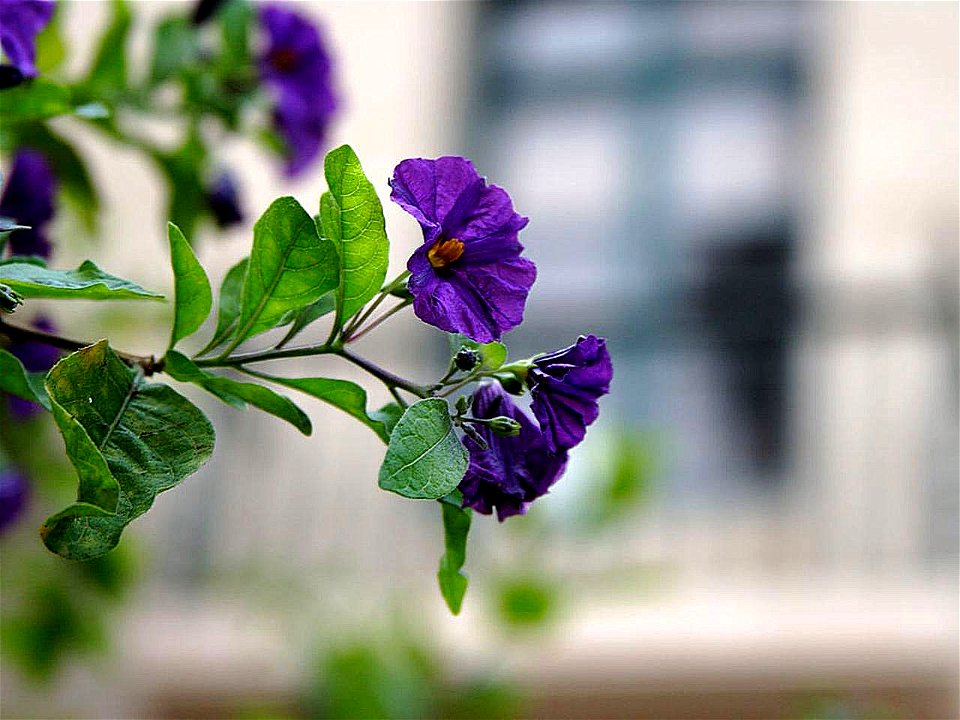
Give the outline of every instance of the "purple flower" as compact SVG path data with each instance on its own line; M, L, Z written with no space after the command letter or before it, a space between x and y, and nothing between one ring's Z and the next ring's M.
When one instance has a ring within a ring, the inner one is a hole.
M30 230L16 230L8 238L9 254L25 256L33 255L49 258L52 248L44 227L53 218L56 181L49 165L41 154L31 149L21 149L16 154L6 186L0 199L0 216L12 218L22 225L30 226ZM0 0L1 7L6 0Z
M0 533L4 532L9 527L16 522L26 508L29 492L29 485L26 477L11 468L0 470Z
M278 131L285 141L288 153L286 172L292 178L307 168L319 154L324 144L329 123L339 104L331 82L331 59L317 28L302 16L274 5L266 5L260 11L259 18L268 35L268 47L259 62L261 77L272 89L276 97L274 120Z
M58 360L61 354L57 349L47 344L31 340L12 344L8 348L9 352L18 358L28 372L47 372ZM8 398L8 406L12 415L19 419L25 419L39 411L41 407L36 403L11 395ZM44 332L51 333L55 331L55 327L51 321L44 316L40 315L35 318L32 324L35 328Z
M207 203L219 228L223 229L243 222L244 216L240 206L238 190L232 174L225 171L219 174L206 194Z
M540 429L510 398L496 382L480 385L473 395L472 413L474 417L487 419L499 416L507 416L520 424L520 434L510 437L498 435L485 426L476 424L475 428L489 446L485 450L469 437L463 440L470 454L470 464L459 488L463 496L463 507L470 507L483 514L491 514L495 507L500 522L510 516L525 513L530 502L545 494L562 474L568 461L566 452L556 453L549 450Z
M408 287L414 298L414 311L421 320L442 330L461 333L478 342L498 340L502 334L521 323L527 295L537 275L533 262L519 256L523 250L517 233L527 225L528 219L516 213L506 191L496 185L487 185L468 159L448 156L435 159L407 159L398 164L391 180L391 199L412 215L421 226L425 243L413 253L406 267L411 273Z
M51 20L54 9L54 0L0 0L0 45L7 59L25 77L34 77L38 74L35 65L35 48L36 36Z
M554 450L567 450L579 444L585 436L586 426L595 421L599 414L598 399L608 392L613 370L605 339L591 335L579 337L573 346L535 358L527 376L527 383L531 389L532 409L540 424L549 447Z

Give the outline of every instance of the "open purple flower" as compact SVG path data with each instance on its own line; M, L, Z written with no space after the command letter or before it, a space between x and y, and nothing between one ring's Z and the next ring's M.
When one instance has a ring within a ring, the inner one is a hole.
M274 5L267 5L260 10L259 19L268 36L268 45L259 62L261 77L272 89L276 97L274 120L278 131L285 142L288 152L286 172L289 177L296 176L310 165L319 154L324 144L329 124L339 104L331 82L331 59L317 28L301 15Z
M23 77L34 77L38 74L35 64L36 46L36 36L51 20L54 10L54 0L0 0L0 45L8 62L19 71Z
M562 474L568 461L566 452L556 453L549 450L540 429L510 398L496 382L480 385L473 395L472 416L485 419L506 416L520 423L520 435L507 437L498 435L486 426L476 425L475 429L487 443L488 449L483 449L469 437L463 440L470 454L470 463L459 488L463 496L463 507L470 507L483 514L491 514L495 507L500 522L510 516L524 513L531 502L545 494Z
M56 181L50 166L41 154L31 149L21 149L16 153L7 183L0 198L0 216L11 218L31 229L14 231L9 237L7 244L10 254L24 256L32 255L49 258L52 249L50 241L46 236L45 227L54 215L54 200ZM6 0L0 0L1 7Z
M532 409L540 424L549 447L554 450L567 450L582 442L588 425L595 421L599 414L598 399L608 392L613 370L605 339L590 335L579 337L576 343L569 347L535 358L527 376L527 383L531 389Z
M521 323L526 297L536 277L536 267L530 260L520 257L523 250L517 236L529 220L515 212L510 197L504 189L486 183L468 159L449 155L437 159L407 159L396 166L391 182L391 198L418 221L423 231L424 244L413 253L406 267L412 273L407 285L414 298L414 311L421 320L442 330L461 333L478 342L491 342Z
M12 344L7 348L9 352L18 358L28 372L46 372L60 359L60 352L55 348L44 343L30 340ZM19 419L24 419L40 411L41 407L36 403L11 395L8 398L8 406L12 415ZM49 333L55 332L55 327L49 319L39 314L32 322L33 327L41 331Z
M207 203L218 227L222 229L244 222L244 215L240 206L238 188L231 173L224 171L217 175L211 187L207 190L206 197Z

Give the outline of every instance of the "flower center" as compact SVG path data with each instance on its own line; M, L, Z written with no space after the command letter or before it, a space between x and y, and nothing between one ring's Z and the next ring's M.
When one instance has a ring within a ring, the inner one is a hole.
M293 50L289 48L279 48L270 53L268 60L271 65L279 72L288 72L294 70L297 64L297 53Z
M446 267L460 258L464 252L465 246L463 242L458 239L454 238L447 239L441 238L428 250L427 257L430 263L434 268L439 269Z

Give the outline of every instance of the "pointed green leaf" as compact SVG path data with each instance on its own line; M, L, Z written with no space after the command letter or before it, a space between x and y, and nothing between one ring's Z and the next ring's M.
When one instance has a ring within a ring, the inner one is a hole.
M30 298L52 298L101 300L124 299L144 299L161 300L164 296L146 290L133 282L107 274L90 261L85 261L75 270L57 270L26 262L13 262L0 264L0 280L25 297Z
M129 8L123 0L114 0L112 4L112 15L110 24L101 36L93 63L86 79L86 83L94 95L112 94L124 91L127 86L126 46L132 22L132 16Z
M6 350L0 349L0 390L11 394L25 400L38 403L48 410L52 409L43 384L44 373L30 373L24 368L19 359Z
M406 410L391 434L388 449L379 473L379 487L412 499L438 499L453 491L464 476L468 461L467 452L457 436L452 423L447 402L439 398L428 398L419 401Z
M286 396L280 395L259 384L241 382L208 372L199 367L188 358L175 350L168 350L164 360L164 371L177 380L194 383L207 390L228 404L241 408L247 403L284 420L292 424L303 434L309 436L313 430L309 417Z
M240 303L242 290L249 259L244 257L228 271L221 284L218 303L218 318L216 330L212 339L200 354L204 354L228 341L236 331L236 325L240 310Z
M268 381L298 390L343 410L369 427L385 442L389 442L389 434L383 422L366 411L367 396L365 390L357 384L345 380L322 378L285 378L249 371L250 374Z
M250 337L275 327L291 312L306 307L337 286L338 280L338 265L336 249L331 241L320 237L313 220L293 197L284 197L275 201L254 226L254 241L241 296L241 305L237 331L231 343L231 348Z
M471 523L471 511L446 502L441 503L445 542L445 551L440 561L437 577L441 592L451 612L455 615L459 614L468 582L467 577L460 571L464 564L466 556L466 542Z
M206 319L212 306L212 293L209 281L205 272L179 228L172 223L168 223L168 237L175 282L175 312L174 323L169 348L174 347L178 341L195 333Z
M338 327L363 307L382 287L387 272L389 248L382 206L373 186L366 177L356 155L350 146L344 145L328 153L324 163L325 175L330 190L321 197L320 215L323 235L335 243L339 251L340 271L336 325Z
M78 502L47 519L40 532L48 549L68 559L85 560L104 554L116 546L126 525L149 509L158 493L173 487L208 461L214 445L214 431L208 420L193 404L166 385L146 382L138 372L125 365L103 340L63 358L47 375L46 388L70 456L80 475ZM118 490L114 512L109 512L111 492Z

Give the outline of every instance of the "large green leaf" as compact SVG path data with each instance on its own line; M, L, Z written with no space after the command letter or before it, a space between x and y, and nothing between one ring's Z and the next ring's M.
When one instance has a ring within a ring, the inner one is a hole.
M218 303L218 318L215 333L211 340L200 354L204 354L226 342L236 332L236 325L240 312L241 295L249 258L243 258L228 271L221 284Z
M468 464L467 452L458 438L452 423L447 402L439 398L428 398L419 401L406 410L391 434L388 449L379 473L379 487L412 499L438 499L453 491L462 479Z
M149 509L158 493L173 487L208 461L214 446L214 431L208 420L193 404L166 385L146 382L139 372L125 365L103 340L65 357L47 374L46 387L70 457L81 476L77 503L50 517L40 530L45 544L52 551L68 559L85 560L102 555L116 546L126 525Z
M91 93L95 96L112 95L126 90L127 82L126 46L132 22L132 15L127 3L122 0L112 0L112 15L110 23L100 39L93 63L85 81Z
M57 270L48 268L29 262L12 262L0 264L0 280L27 298L50 298L104 300L127 299L142 299L163 300L162 295L146 290L133 282L104 273L92 261L85 261L75 270Z
M175 312L174 323L169 348L174 347L178 341L191 335L199 329L209 314L212 306L212 292L206 273L179 228L172 223L168 223L168 237L175 282Z
M30 373L24 368L19 359L6 350L0 349L0 390L11 394L25 400L38 403L50 411L50 402L43 384L44 373Z
M467 578L461 571L465 561L467 536L471 525L471 511L446 502L441 502L445 544L445 551L440 561L437 577L441 592L451 612L455 615L459 614L468 582Z
M339 250L340 270L336 323L337 327L361 309L382 287L387 272L389 248L382 206L373 186L366 177L356 155L350 146L345 145L329 152L324 161L325 176L330 190L321 197L320 212L322 232L324 236L333 240Z
M376 418L374 413L368 413L366 409L367 397L365 390L357 384L345 380L322 378L286 378L273 376L248 370L247 372L257 377L298 390L341 409L371 428L385 443L389 441L389 433L384 422Z
M199 367L188 358L175 350L169 350L164 359L164 371L177 380L197 384L230 405L241 408L248 403L292 424L302 433L309 436L313 430L309 417L286 396L280 395L261 385L253 383L245 383L208 372Z
M338 265L336 248L331 241L320 237L313 220L293 197L283 197L275 201L254 226L254 241L241 296L241 306L237 330L231 343L231 349L250 337L275 327L288 317L291 312L306 307L338 285Z

